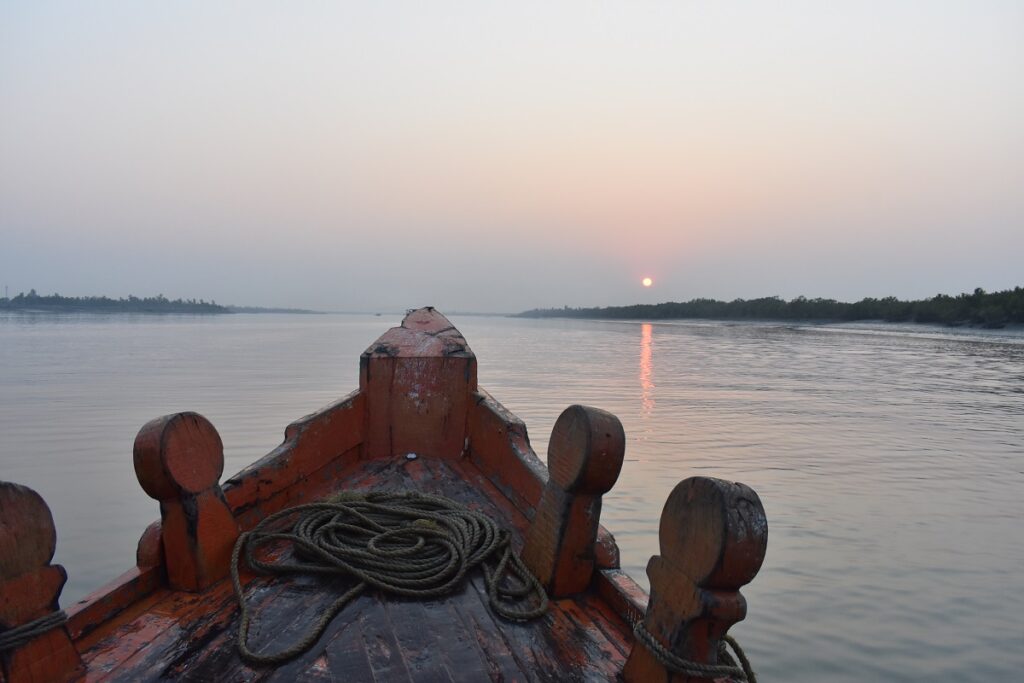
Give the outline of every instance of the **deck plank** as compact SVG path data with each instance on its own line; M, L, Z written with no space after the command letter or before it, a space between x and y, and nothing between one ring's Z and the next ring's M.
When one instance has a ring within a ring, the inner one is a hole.
M365 595L358 598L336 618L335 622L343 621L343 628L337 629L337 623L331 625L324 639L327 643L325 649L330 676L330 680L357 683L374 683L375 679L364 637L363 626L365 609L375 598Z
M453 681L442 657L439 644L432 634L423 627L425 617L422 603L416 601L399 599L389 597L383 600L389 616L393 632L411 679L417 683L448 682Z
M387 682L403 683L412 680L401 652L400 646L394 634L388 613L382 601L374 599L362 613L359 624L363 637L363 642L375 680L382 683Z
M366 606L372 599L364 595L358 597L346 606L332 621L310 651L299 658L281 665L270 671L265 681L279 683L289 683L293 681L308 681L331 680L331 662L328 656L332 649L339 646L332 643L340 638L349 630L356 632L356 638L360 632L359 624L361 615ZM289 644L296 641L311 629L315 620L319 615L319 611L328 607L343 589L329 587L325 581L321 598L316 604L317 610L311 615L308 610L296 611L294 622L286 631L282 632L281 645ZM344 680L359 680L374 681L367 657L364 652L362 656L364 673L361 678L353 677L352 671L345 673ZM345 666L351 666L360 662L356 659Z
M139 604L145 608L121 615L82 640L90 680L131 681L164 678L200 681L303 681L310 683L338 680L373 683L397 681L615 681L633 641L627 625L598 596L590 595L552 602L548 615L528 623L508 622L490 612L482 575L474 571L463 589L441 599L416 602L368 591L342 610L309 653L279 667L249 666L240 659L235 644L239 619L230 581L221 581L200 595L163 590ZM513 532L514 545L520 547L527 518L467 461L418 459L364 461L338 486L339 490L416 490L444 495L489 515ZM258 651L276 651L300 638L344 587L338 581L295 576L266 578L243 573L254 618L250 644Z
M233 618L234 597L229 584L222 581L202 594L172 593L160 606L173 620L165 630L119 666L111 681L141 681L181 677L196 654L208 652L210 643L227 630Z
M513 650L501 629L496 628L494 618L486 606L480 599L480 594L471 584L462 599L452 602L453 607L458 615L462 625L475 640L478 646L485 656L492 681L530 681L536 678L529 673L535 669L535 662L532 657L519 657Z
M548 627L548 623L551 618L550 613L532 622L509 624L495 615L490 611L483 577L475 576L470 579L470 583L477 595L478 600L466 602L467 611L476 622L479 634L494 634L502 639L507 645L519 668L526 676L528 681L561 681L561 664L553 658L543 639L538 638L537 634Z
M600 667L606 680L614 680L617 673L622 671L627 655L609 639L608 635L598 622L601 617L583 609L578 601L571 599L557 601L558 607L565 618L564 622L567 627L566 636L558 640L562 648L571 648L573 655L588 659L589 663ZM583 645L579 648L572 647L577 644ZM581 664L581 669L587 668Z
M634 639L633 633L628 626L618 615L614 613L608 605L593 595L587 594L575 597L578 607L587 614L601 631L610 644L618 650L624 658L628 658Z

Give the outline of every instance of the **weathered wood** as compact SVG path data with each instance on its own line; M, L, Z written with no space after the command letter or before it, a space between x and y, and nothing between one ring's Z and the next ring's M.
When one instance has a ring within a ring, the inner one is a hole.
M705 664L717 664L719 642L732 624L746 617L746 601L737 589L753 580L763 561L767 542L767 523L763 507L756 493L746 485L703 477L693 477L678 484L670 495L662 512L659 531L660 555L652 556L647 569L651 584L651 597L643 623L648 632L672 653L684 660ZM625 680L640 683L687 683L710 680L671 672L640 642L634 645L624 671Z
M532 512L538 503L549 476L547 469L531 447L526 425L516 416L507 410L482 388L478 388L473 397L473 404L469 412L467 428L469 442L468 457L502 492L506 497Z
M410 312L399 327L392 328L367 349L361 357L360 388L366 399L366 456L371 457L388 457L410 453L431 457L459 457L465 446L467 411L477 384L476 358L461 334L443 315L429 307Z
M582 601L556 602L550 616L530 623L510 623L490 613L482 576L475 573L464 589L442 599L411 603L369 591L343 610L314 647L302 657L279 668L253 667L239 661L234 642L239 620L228 582L221 581L199 594L161 591L159 601L127 621L112 620L113 628L102 626L82 641L88 644L90 669L106 671L111 680L154 680L161 676L186 680L331 680L435 680L574 681L611 680L621 668L628 647L625 623L609 624L618 618L613 611ZM513 544L521 548L526 518L467 460L397 459L363 461L345 476L343 487L348 490L401 489L444 494L494 517L513 532ZM245 571L241 577L255 614L254 647L278 648L297 639L338 591L335 583L316 580L315 584L296 578L267 582ZM359 678L370 670L377 678Z
M160 502L162 545L168 585L178 590L199 591L227 575L233 545L240 529L225 500L219 481L224 465L222 444L219 434L210 422L197 413L185 412L157 418L144 425L136 437L134 449L134 463L137 477L146 493Z
M494 399L487 391L479 387L474 394L468 417L467 431L468 447L466 455L476 467L504 496L517 505L523 514L532 519L550 477L546 467L531 447L526 426L523 422ZM618 568L620 564L619 550L612 535L603 525L599 525L595 547L595 566L602 568Z
M0 481L0 633L29 623L59 610L59 597L67 578L64 567L50 564L56 547L56 533L51 512L41 497L33 490L16 484ZM9 683L39 683L70 680L83 672L82 662L71 641L66 625L61 625L37 636L20 646L0 653L0 680Z
M595 408L575 405L564 410L553 428L548 451L548 465L551 475L544 490L525 542L523 560L553 598L581 592L589 586L595 563L595 550L601 505L601 495L611 489L619 474L623 462L625 438L621 423L613 414Z
M71 636L75 641L89 634L98 627L131 607L163 585L165 581L162 566L150 566L145 568L135 567L129 570L110 583L89 594L67 609L68 619L68 628Z
M287 499L290 491L305 487L309 479L326 469L348 466L361 456L364 437L365 409L365 398L357 391L326 407L287 426L283 443L270 453L227 480L224 487L224 493L230 508L246 529L245 512L262 506L275 498ZM269 513L276 505L270 504L257 519Z
M160 567L164 566L164 560L161 525L159 521L151 523L143 533L137 545L136 558L136 564L139 568Z
M633 624L642 619L647 609L649 602L649 595L631 577L620 569L603 569L595 572L593 579L593 586L594 592L620 619L629 624Z

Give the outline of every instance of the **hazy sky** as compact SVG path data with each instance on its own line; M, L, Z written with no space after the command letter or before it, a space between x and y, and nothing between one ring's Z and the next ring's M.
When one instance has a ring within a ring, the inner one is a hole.
M16 291L210 298L222 303L301 306L337 310L390 310L432 304L449 311L513 311L536 306L622 304L695 298L921 296L1024 285L1024 3L1014 0L840 2L418 2L412 3L0 2L0 284ZM644 275L656 280L650 291L639 286Z

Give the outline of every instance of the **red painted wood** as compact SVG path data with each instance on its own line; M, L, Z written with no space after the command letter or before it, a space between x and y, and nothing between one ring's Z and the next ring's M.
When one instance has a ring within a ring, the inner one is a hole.
M348 464L361 457L365 419L365 399L359 392L354 392L334 404L292 423L286 428L284 442L266 456L226 481L223 492L235 515L241 517L244 512L296 487L304 487L308 478L312 477L325 468Z
M601 506L601 496L613 486L620 472L624 455L625 436L621 424L614 415L598 409L576 405L565 409L555 424L549 444L548 463L551 475L546 485L525 542L523 560L552 596L559 597L581 592L589 587L596 560L595 545Z
M158 521L151 524L143 533L137 545L136 558L136 563L139 568L160 567L164 565L161 523Z
M548 470L531 447L526 426L520 419L506 409L481 387L474 393L474 403L470 410L468 420L468 457L502 494L517 505L526 514L532 517L549 479ZM619 550L611 533L599 524L595 548L595 566L602 568L618 568L620 564Z
M89 594L67 609L68 619L68 627L71 637L75 640L87 635L95 629L131 607L139 601L159 589L164 583L163 568L158 565L144 568L134 567L123 574L112 582Z
M652 557L647 569L651 582L651 596L644 622L646 629L668 649L683 660L716 665L719 641L733 624L746 616L746 602L738 589L753 579L763 562L767 541L767 524L764 510L756 493L746 485L703 477L693 477L678 484L670 495L662 513L659 532L660 554ZM697 683L710 679L669 672L643 644L634 646L624 671L626 681L647 682Z
M531 447L526 426L520 419L508 411L483 389L478 389L474 395L474 401L468 417L469 458L502 492L505 496L533 510L538 502L548 479L548 471Z
M138 480L148 495L160 501L162 546L168 584L175 589L194 591L201 590L226 575L232 548L240 530L218 484L223 468L223 446L218 433L211 423L199 414L187 412L157 418L144 425L135 439L134 462Z
M471 401L471 393L476 390L476 359L462 335L439 313L430 307L409 313L400 327L393 328L380 337L361 357L360 390L366 397L367 424L365 449L368 457L391 457L415 453L420 456L453 458L461 455L465 446L467 412Z
M619 569L596 570L593 577L593 594L599 597L617 616L628 624L632 624L642 619L648 607L649 601L649 596L629 575Z
M0 629L5 630L20 626L59 610L59 597L67 577L64 567L50 564L56 545L56 534L50 509L35 491L16 484L0 481ZM17 648L0 655L0 678L8 683L38 683L71 680L84 670L78 653L73 646L66 626L62 625L38 636Z

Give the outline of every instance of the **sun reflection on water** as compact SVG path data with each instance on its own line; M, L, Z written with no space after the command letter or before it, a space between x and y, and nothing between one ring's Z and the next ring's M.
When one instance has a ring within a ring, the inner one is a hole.
M655 386L651 379L652 371L652 325L644 322L641 326L641 337L640 360L639 378L641 389L641 404L644 417L649 417L653 411L655 404L653 392Z

